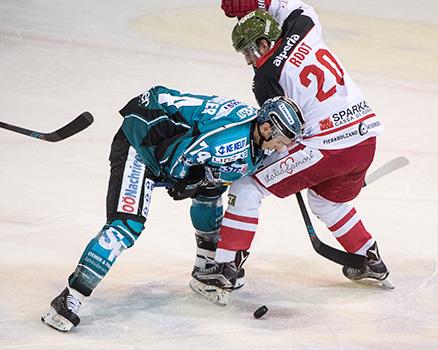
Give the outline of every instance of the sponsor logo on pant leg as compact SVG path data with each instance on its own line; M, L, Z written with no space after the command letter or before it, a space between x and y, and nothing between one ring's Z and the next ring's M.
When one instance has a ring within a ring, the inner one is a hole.
M148 214L151 201L152 192L154 188L154 181L150 180L151 179L147 179L145 180L144 189L143 207L142 210L142 216L147 219Z
M130 147L127 162L126 160L125 166L120 194L117 211L136 215L138 212L141 195L142 184L145 171L145 167L137 153L133 147Z
M229 194L228 197L228 204L232 206L235 206L237 197L235 195Z

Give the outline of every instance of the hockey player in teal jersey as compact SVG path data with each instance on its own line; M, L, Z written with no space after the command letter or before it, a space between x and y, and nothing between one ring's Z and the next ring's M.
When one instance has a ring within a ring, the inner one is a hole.
M293 101L283 98L275 98L267 101L259 111L248 105L235 100L217 96L207 96L184 93L161 86L157 86L132 99L120 112L124 119L121 128L116 134L111 146L110 159L111 170L106 202L107 220L103 228L87 245L74 271L68 279L68 286L50 303L50 308L42 317L43 322L60 331L66 332L79 324L79 309L84 298L89 296L110 269L119 255L126 249L132 247L143 230L148 213L152 193L157 181L168 183L168 194L175 200L192 198L190 213L198 247L194 270L205 269L209 261L213 261L222 215L221 195L230 183L241 177L255 172L265 157L265 151L280 151L302 134L302 118L300 110Z

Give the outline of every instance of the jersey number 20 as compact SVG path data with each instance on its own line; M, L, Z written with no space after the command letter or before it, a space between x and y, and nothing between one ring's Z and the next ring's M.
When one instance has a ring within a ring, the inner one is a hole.
M325 72L319 67L315 64L305 66L299 75L300 81L305 87L309 87L312 81L310 80L309 75L314 75L316 79L317 85L317 92L316 97L318 101L322 102L326 100L336 93L337 89L336 84L326 91L323 90L325 79ZM317 60L323 67L327 68L330 73L335 77L337 84L343 86L344 84L344 73L341 67L332 54L328 50L324 49L319 49L315 54Z

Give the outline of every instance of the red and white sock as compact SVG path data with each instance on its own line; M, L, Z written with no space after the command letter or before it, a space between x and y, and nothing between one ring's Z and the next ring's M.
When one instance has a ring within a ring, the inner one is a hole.
M218 262L226 262L233 261L235 257L235 253L240 250L248 250L250 247L257 229L258 221L258 210L251 211L247 210L241 215L236 214L227 210L223 218L219 241L218 242L218 248L216 252L215 260Z
M309 205L313 213L323 222L324 222L333 235L348 253L349 252L365 255L367 250L375 241L369 232L365 228L359 215L351 204L347 203L338 203L332 202L318 195L314 191L310 190L308 192Z

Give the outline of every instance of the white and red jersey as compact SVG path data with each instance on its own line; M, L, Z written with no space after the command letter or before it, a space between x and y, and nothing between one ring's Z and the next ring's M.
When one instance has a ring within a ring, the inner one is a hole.
M308 188L308 198L310 209L326 225L346 251L364 255L375 241L363 224L359 215L349 202L358 195L363 185L365 174L373 159L376 145L375 137L381 133L383 127L339 60L323 42L318 18L312 7L299 0L272 0L268 10L282 26L282 35L273 48L258 61L253 88L259 104L275 96L284 95L294 99L302 109L305 122L305 135L302 143L285 154L273 153L261 169L252 176L242 178L232 184L229 191L229 204L222 224L215 261L226 262L234 259L232 252L249 249L257 228L260 207L264 198L271 194L283 198Z
M253 87L256 98L260 105L269 98L281 95L287 96L295 100L302 110L305 122L304 138L301 143L310 147L322 149L341 149L355 145L367 139L381 134L383 127L358 88L340 61L326 45L322 39L321 28L318 17L312 7L298 0L273 0L269 8L269 12L282 26L282 35L273 48L257 62L257 69L254 78Z

